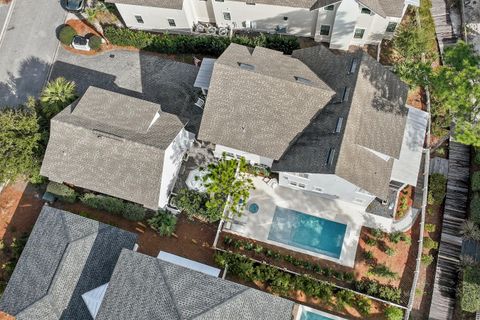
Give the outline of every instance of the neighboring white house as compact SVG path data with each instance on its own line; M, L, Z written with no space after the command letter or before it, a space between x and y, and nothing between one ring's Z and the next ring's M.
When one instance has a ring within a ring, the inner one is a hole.
M198 138L215 144L215 155L219 158L223 152L229 157L244 157L251 163L266 166L279 174L279 185L311 192L330 199L338 199L365 209L375 201L385 206L385 211L393 212L399 190L407 184L415 186L420 166L428 113L406 106L408 87L392 73L362 51L344 53L336 55L323 46L319 46L295 51L291 57L282 55L274 51L258 47L253 50L237 45L231 45L215 62L209 81L208 94Z
M185 130L184 125L176 116L162 112L160 105L120 94L93 87L89 87L83 96L72 105L66 108L51 120L50 138L41 169L41 174L56 182L70 184L137 203L154 210L165 207L176 180L184 154L189 149L194 138L193 134Z
M418 6L418 0L106 0L115 4L127 27L131 28L158 31L168 31L189 32L193 31L228 34L228 30L252 30L273 33L282 33L313 38L317 41L329 42L331 47L337 49L347 49L351 45L375 44L380 42L383 38L391 37L406 10L409 4Z

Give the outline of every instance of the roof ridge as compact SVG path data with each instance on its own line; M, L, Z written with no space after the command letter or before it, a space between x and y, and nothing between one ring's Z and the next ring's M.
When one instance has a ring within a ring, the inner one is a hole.
M242 294L251 289L252 290L256 290L251 288L246 287L246 288L243 289L229 297L229 298L222 301L218 303L211 308L200 313L194 316L192 319L196 319L201 316L203 315L207 315L211 312L218 309L223 305L232 300L237 298Z
M160 272L159 273L164 281L166 287L169 294L170 300L172 301L172 305L175 310L178 316L178 319L182 319L182 314L181 314L179 306L178 306L175 298L174 297L173 291L169 283L165 274L165 270L162 265L160 259L154 257L150 257L156 260L156 263L158 268ZM134 254L136 253L132 251L130 254Z

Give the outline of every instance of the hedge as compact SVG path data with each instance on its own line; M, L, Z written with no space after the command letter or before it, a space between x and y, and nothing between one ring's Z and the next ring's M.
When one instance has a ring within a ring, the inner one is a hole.
M387 320L403 320L404 314L403 310L399 308L392 306L388 306L385 310L385 316Z
M101 43L102 45L102 40L99 36L95 35L94 35L89 38L89 45L92 50L96 50L100 49Z
M476 266L468 266L464 268L463 277L463 281L461 291L461 304L462 310L469 312L475 312L480 311L480 268Z
M76 32L72 27L68 25L64 25L61 29L59 33L59 40L62 44L66 45L70 45L72 43L73 39L76 34Z
M106 211L115 214L121 215L127 219L134 221L139 221L145 219L146 209L139 205L124 201L120 199L108 196L102 195L96 195L92 193L86 193L80 197L80 201L90 207L97 209Z
M444 196L445 198L446 188L446 179L444 175L437 173L433 173L435 174L430 175L429 185L428 198L428 203L432 205L434 204L436 205L440 205L443 201Z
M471 178L471 185L472 191L480 191L480 171L476 171L478 172L474 172Z
M260 46L284 52L286 54L290 54L295 50L300 48L297 38L292 36L276 35L266 35L262 34L256 37L236 36L232 38L215 36L203 35L198 36L189 35L154 34L149 32L109 26L105 30L105 36L112 44L120 46L131 46L149 51L170 54L176 53L181 54L200 54L216 56L220 56L231 43L235 43L251 47Z
M48 183L46 191L47 192L52 194L62 201L69 203L73 203L77 200L77 195L75 191L71 188L66 185L58 183L52 181Z

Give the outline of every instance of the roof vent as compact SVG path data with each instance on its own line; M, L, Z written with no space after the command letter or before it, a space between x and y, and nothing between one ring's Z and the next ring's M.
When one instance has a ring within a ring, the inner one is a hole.
M255 70L255 66L250 64L238 62L239 67L245 70L253 71Z
M123 137L113 134L99 130L95 129L93 129L92 132L97 135L97 138L108 138L110 139L119 141L124 142L125 140Z
M296 76L293 77L295 78L296 82L308 85L312 83L312 81L308 79L302 77Z
M326 165L330 165L334 162L333 161L335 154L335 148L330 148L326 161Z
M335 128L335 133L340 133L342 128L343 121L343 117L339 117L337 120L336 129Z
M357 60L356 58L353 58L350 66L349 74L353 74L356 70L358 61Z

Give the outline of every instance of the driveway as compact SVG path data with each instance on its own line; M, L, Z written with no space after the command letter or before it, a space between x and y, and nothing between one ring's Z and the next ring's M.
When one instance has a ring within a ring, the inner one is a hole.
M201 119L202 110L194 105L201 91L193 87L198 70L195 66L163 58L157 55L142 52L119 50L108 52L93 56L76 55L60 48L52 70L51 79L61 76L76 83L78 92L81 96L89 86L94 86L108 90L132 96L160 104L163 111L175 114L184 122L188 122L187 129L196 133Z
M48 76L58 44L56 36L56 29L64 22L66 14L57 0L14 0L11 4L12 10L10 18L6 23L5 32L0 40L0 107L8 105L13 106L24 103L29 96L38 96ZM0 10L0 31L3 26L2 22L5 18L7 5Z

